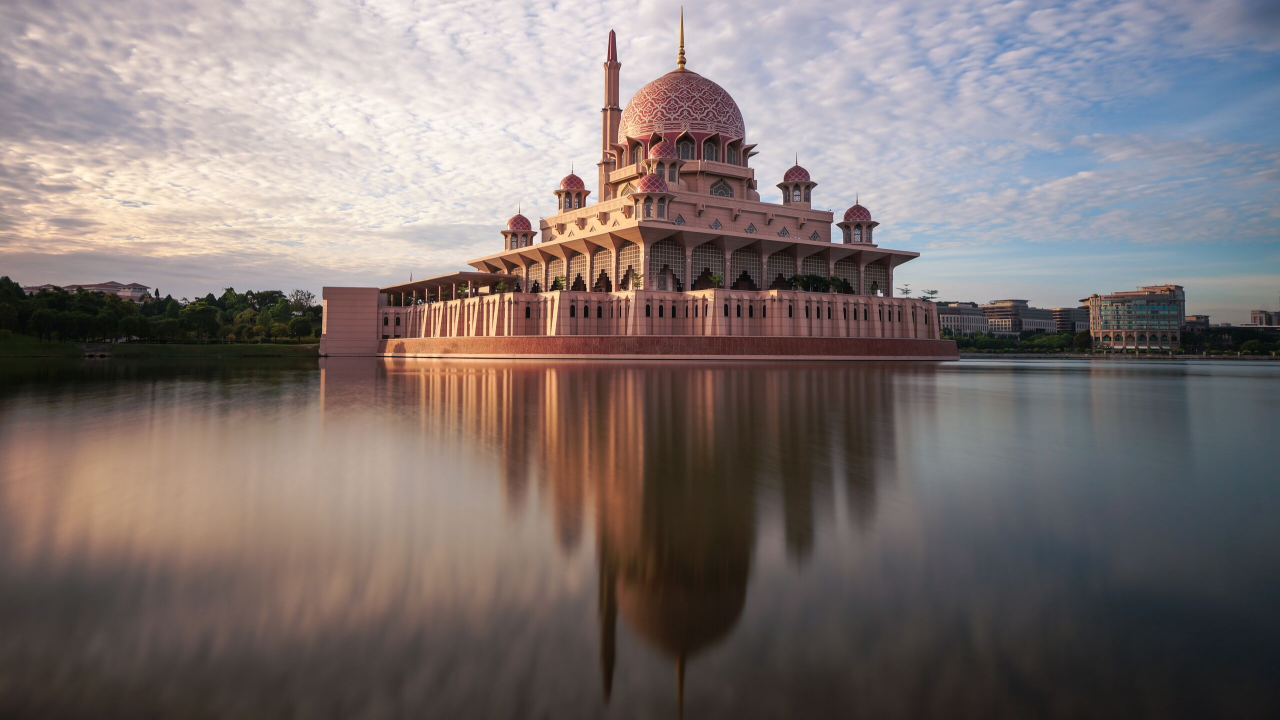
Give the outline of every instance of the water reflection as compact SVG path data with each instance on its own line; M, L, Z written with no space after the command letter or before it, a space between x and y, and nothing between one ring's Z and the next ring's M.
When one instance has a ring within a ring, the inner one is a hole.
M602 683L606 699L610 697L616 660L616 623L619 613L633 631L674 663L681 696L687 661L728 637L741 616L746 599L761 495L781 505L787 551L800 564L812 551L819 503L830 513L834 482L843 483L851 522L865 525L873 518L877 467L892 463L896 451L893 412L894 375L932 374L935 366L878 366L841 371L829 365L789 367L787 372L752 364L689 368L660 363L633 366L574 364L549 367L529 364L386 361L375 366L360 360L327 359L321 364L325 414L357 411L375 398L418 422L420 431L431 435L450 428L479 441L500 458L500 476L509 515L519 515L533 482L548 498L560 551L575 553L589 524L595 525L598 570Z
M1258 452L1280 419L1280 368L1116 364L618 364L329 360L324 363L0 365L0 717L670 717L682 709L695 717L1273 717L1280 625L1271 609L1280 599L1280 491Z

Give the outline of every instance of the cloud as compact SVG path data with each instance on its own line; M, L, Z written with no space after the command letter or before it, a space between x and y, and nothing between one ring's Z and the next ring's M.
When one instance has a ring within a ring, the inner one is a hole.
M673 65L676 4L428 3L395 0L309 3L269 0L243 5L18 0L0 7L0 262L26 281L85 281L82 254L212 263L250 256L283 276L305 266L331 284L446 269L498 248L500 227L521 203L528 214L551 214L555 184L574 162L589 183L598 154L600 67L608 28L618 28L624 98ZM761 153L754 164L766 201L796 152L819 183L817 205L840 210L859 192L881 222L880 241L912 250L948 241L1020 247L1024 242L1135 242L1156 246L1207 242L1276 243L1280 235L1273 199L1280 190L1280 153L1275 137L1240 138L1145 129L1107 119L1178 91L1179 75L1189 63L1208 63L1229 80L1238 63L1277 69L1276 13L1252 2L1067 2L1056 4L949 2L760 4L752 24L721 21L751 9L725 0L687 8L689 66L725 86L738 102ZM161 262L143 282L185 282ZM61 259L38 278L26 262L41 254ZM1280 101L1273 92L1256 110L1260 122ZM241 272L244 264L229 263L210 271Z

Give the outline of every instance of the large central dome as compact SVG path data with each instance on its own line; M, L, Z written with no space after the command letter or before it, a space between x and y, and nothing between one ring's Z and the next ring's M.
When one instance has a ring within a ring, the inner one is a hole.
M745 137L745 126L741 112L732 97L716 83L690 71L678 70L666 74L645 85L634 95L622 114L619 132L621 142L627 138L642 140L648 139L655 133L677 133L685 130L695 133L719 133L727 139L741 139Z

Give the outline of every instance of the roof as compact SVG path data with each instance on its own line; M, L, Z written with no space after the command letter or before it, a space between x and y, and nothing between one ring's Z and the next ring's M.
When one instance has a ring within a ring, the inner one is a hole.
M732 97L718 84L691 71L677 70L666 74L643 86L626 105L620 121L619 138L647 139L656 133L719 133L727 139L739 139L745 137L745 126L741 112Z
M654 173L650 173L642 177L636 185L636 193L664 193L668 192L668 187L666 182L660 174Z
M506 228L509 231L523 232L531 230L531 223L526 217L519 213L509 219Z
M784 175L783 182L810 182L811 180L809 173L806 169L797 164L787 170Z
M572 172L560 181L559 189L564 190L585 190L585 185L582 179Z
M872 219L869 210L857 203L849 208L844 215L844 222L870 222Z
M513 274L470 271L460 271L448 274L380 288L380 292L397 294L401 293L410 294L416 292L422 295L434 294L435 290L456 286L465 286L469 282L473 282L479 286L491 285L501 282L515 281L519 277Z

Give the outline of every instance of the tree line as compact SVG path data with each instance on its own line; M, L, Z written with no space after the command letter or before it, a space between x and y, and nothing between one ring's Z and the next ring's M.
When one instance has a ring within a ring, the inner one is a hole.
M169 342L218 340L239 342L300 340L319 335L322 321L322 309L311 291L297 290L287 293L277 290L239 292L227 287L218 297L211 293L196 299L146 296L138 303L108 293L83 291L71 293L60 288L43 290L29 297L8 275L0 279L0 332L24 333L46 341L156 341Z

